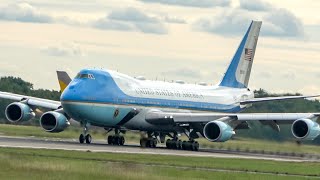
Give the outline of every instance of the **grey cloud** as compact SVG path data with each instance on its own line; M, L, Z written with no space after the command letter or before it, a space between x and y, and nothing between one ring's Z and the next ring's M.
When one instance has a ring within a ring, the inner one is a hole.
M158 19L151 17L147 15L135 8L127 8L125 9L119 9L111 12L107 17L108 19L115 20L125 21L136 22L147 22L151 23L158 22Z
M100 19L99 19L93 23L93 27L100 29L118 30L125 31L132 31L134 30L134 26L130 24L123 22L116 21L110 20L107 18L102 18Z
M266 23L265 24L265 31L261 31L263 35L272 36L281 36L296 37L300 37L304 36L304 32L303 25L302 21L298 18L292 13L284 9L277 9L272 11L272 13L268 14L265 18Z
M103 18L101 18L94 22L92 24L93 27L106 30L114 30L133 31L137 31L146 33L161 34L165 34L169 33L165 25L158 19L154 17L152 17L134 8L125 8L127 9L122 9L116 10L110 13L110 14Z
M210 18L202 18L198 20L192 25L194 30L212 33L223 34L229 34L231 35L240 34L244 32L251 20L249 15L243 13L243 11L237 9L235 10L229 11L225 11L218 15L214 17Z
M267 11L273 9L272 5L268 3L261 0L249 0L251 1L245 0L240 0L240 7L241 9L245 9L251 11Z
M93 21L91 21L84 23L65 16L57 17L50 16L49 14L42 13L36 8L27 3L20 3L16 4L10 4L6 6L0 8L0 20L13 21L23 22L44 23L57 23L70 25L85 26L89 26L95 28L106 30L136 31L145 33L162 34L167 34L168 31L164 23L157 18L148 15L135 8L128 8L115 10L106 16ZM52 54L61 55L65 54L59 49L55 49L51 49Z
M0 7L0 18L1 20L12 21L26 22L45 23L49 23L53 22L53 18L46 14L42 13L28 3L20 3L18 4L10 4L4 7Z
M72 44L62 44L64 45L55 46L51 46L41 49L41 53L42 52L51 56L56 56L60 57L65 56L84 56L84 52L82 50L78 45Z
M169 23L182 24L186 24L187 22L183 19L176 17L166 16L162 19L166 22Z
M169 5L184 6L190 7L207 8L219 6L225 7L226 6L230 6L231 1L229 0L140 0L140 1L148 3L156 3Z
M178 69L170 70L160 73L164 75L174 76L190 78L199 79L203 77L203 74L199 71L193 70L195 69L187 68L180 68Z
M235 35L243 34L251 21L253 17L257 17L261 16L263 23L263 27L261 30L261 35L267 36L286 37L304 37L304 32L303 25L300 19L299 19L290 12L284 9L274 9L266 14L258 14L239 9L234 9L230 11L225 11L217 16L210 18L202 18L198 20L192 25L194 30L212 33L222 34Z

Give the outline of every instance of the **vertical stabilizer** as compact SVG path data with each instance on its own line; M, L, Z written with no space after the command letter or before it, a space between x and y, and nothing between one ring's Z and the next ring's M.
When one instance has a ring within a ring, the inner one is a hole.
M249 27L238 48L220 84L220 86L230 87L235 88L247 88L248 86L251 70L254 58L257 43L260 30L262 23L261 21L252 21Z

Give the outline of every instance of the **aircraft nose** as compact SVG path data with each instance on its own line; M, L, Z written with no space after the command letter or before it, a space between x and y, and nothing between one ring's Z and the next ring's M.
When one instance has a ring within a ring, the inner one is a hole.
M76 89L74 84L69 84L71 85L67 86L61 95L60 98L61 101L67 101L74 100L75 98L76 93L77 95L77 89Z

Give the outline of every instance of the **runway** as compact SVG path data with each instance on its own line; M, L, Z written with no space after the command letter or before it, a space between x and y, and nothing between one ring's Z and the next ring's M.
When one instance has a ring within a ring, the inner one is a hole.
M32 148L37 149L51 149L68 150L85 151L98 152L119 153L142 154L166 155L170 155L192 157L207 157L230 158L257 159L268 160L281 161L304 162L320 162L319 158L307 158L288 156L258 154L235 152L224 150L201 149L197 152L180 150L176 150L166 149L165 147L151 148L142 148L136 144L137 145L132 144L121 146L117 146L109 145L103 141L95 141L91 144L80 144L74 139L45 139L30 137L22 137L0 136L0 147Z

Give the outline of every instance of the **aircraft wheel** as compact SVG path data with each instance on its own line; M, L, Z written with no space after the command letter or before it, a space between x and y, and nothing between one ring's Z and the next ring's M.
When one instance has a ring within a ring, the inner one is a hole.
M120 137L119 136L115 136L113 137L114 141L113 140L114 145L120 145Z
M85 136L85 140L87 144L90 144L92 140L92 138L90 134L88 134Z
M187 141L183 141L182 144L182 148L183 150L187 150Z
M194 151L198 151L199 149L199 144L196 140L194 143L194 148L193 149Z
M147 140L145 139L140 139L140 146L144 148L147 147Z
M166 142L166 146L169 150L170 148L170 141L172 140L168 139Z
M107 144L113 144L113 136L109 135L111 136L108 136L107 142L109 143Z
M119 137L120 141L120 144L118 145L124 145L125 141L125 138L122 136Z
M155 139L153 139L153 145L155 149L157 146L157 140Z
M81 133L79 137L79 141L82 145L83 144L85 140L85 136L82 134Z
M150 145L148 147L152 148L156 148L157 144L157 141L155 139L151 139L147 141L149 142L146 144Z

